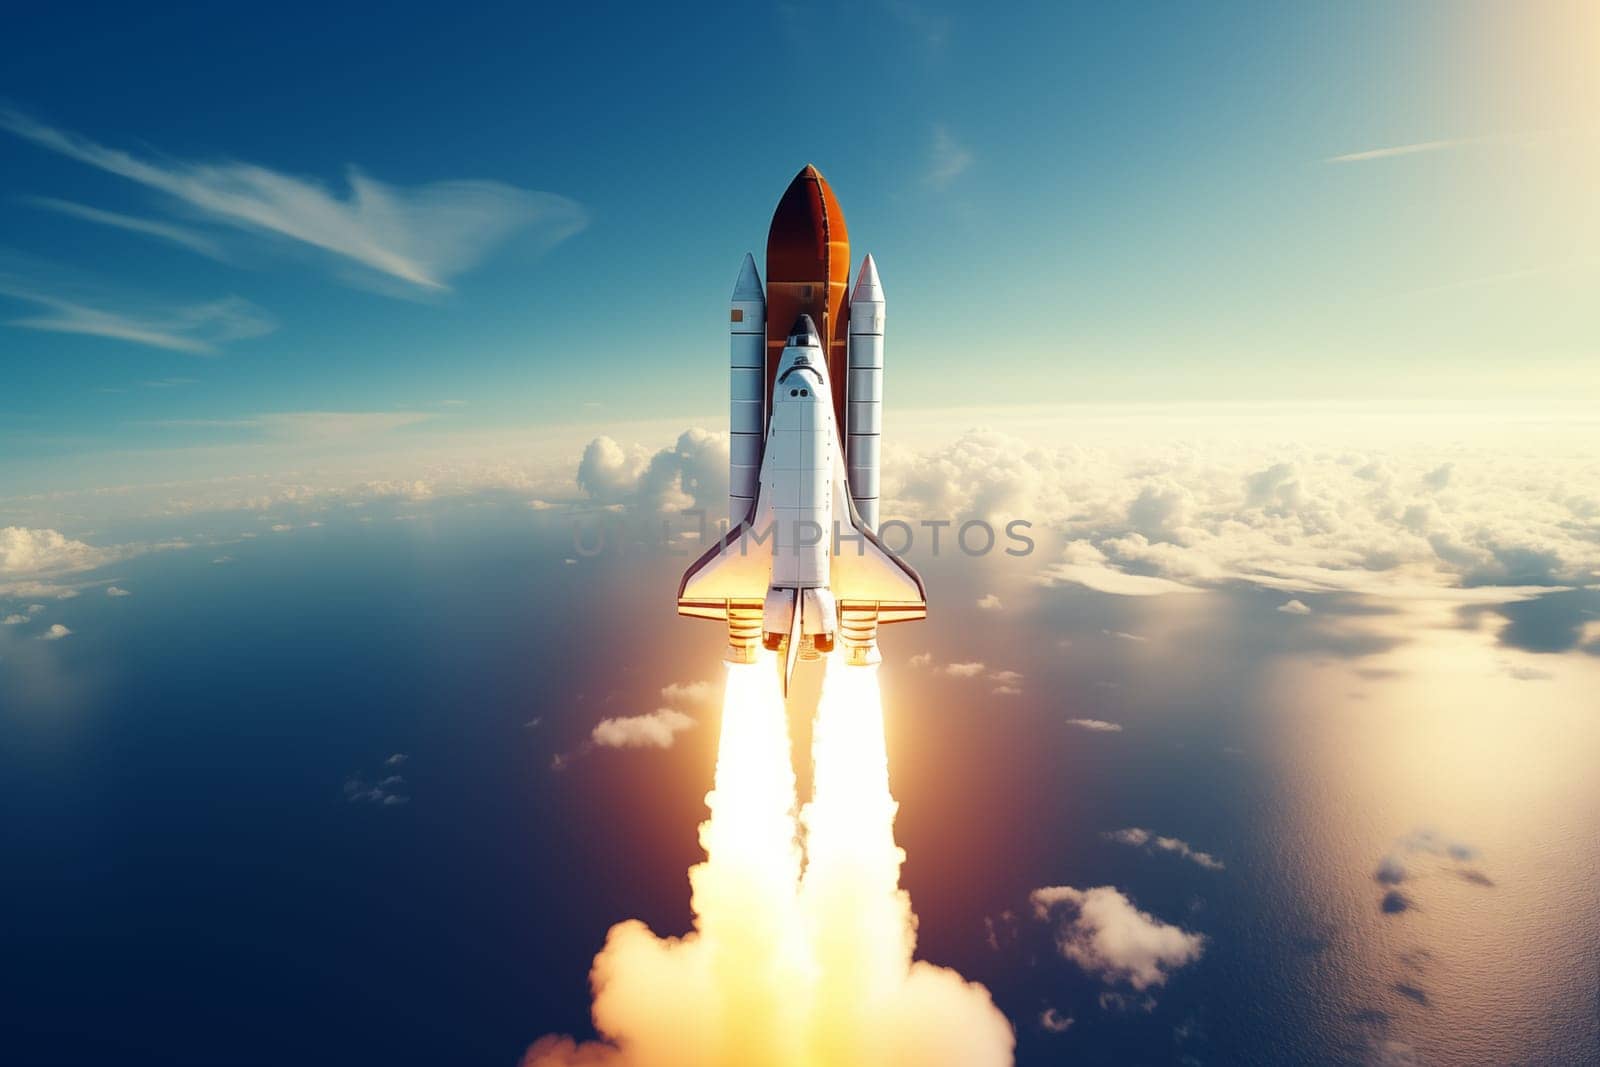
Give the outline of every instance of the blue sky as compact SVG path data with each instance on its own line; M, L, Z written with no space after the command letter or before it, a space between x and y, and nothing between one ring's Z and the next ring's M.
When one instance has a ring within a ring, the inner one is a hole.
M1574 6L1338 5L1317 13L1267 4L1083 11L1037 4L995 18L957 7L891 3L652 12L504 10L331 15L322 10L53 11L13 24L0 47L0 235L0 349L7 365L5 451L16 457L89 458L103 451L248 441L263 434L263 414L430 412L429 431L715 414L723 405L721 310L743 251L761 249L772 204L800 164L815 160L839 191L859 254L875 253L891 300L891 398L908 407L1059 401L1258 401L1591 393L1597 270L1595 14ZM406 211L365 215L341 238L328 223L351 221L352 176ZM249 178L252 210L266 187L284 191L269 222L215 203ZM145 180L108 168L106 152L126 153Z

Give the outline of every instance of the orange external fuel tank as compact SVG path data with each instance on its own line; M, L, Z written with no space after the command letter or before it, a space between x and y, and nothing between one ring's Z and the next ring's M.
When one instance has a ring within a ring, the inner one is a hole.
M851 260L845 219L833 191L816 167L808 163L794 178L780 200L772 218L767 245L766 394L769 399L789 330L800 314L809 314L817 327L826 353L837 426L846 426L844 397L847 383L848 295Z

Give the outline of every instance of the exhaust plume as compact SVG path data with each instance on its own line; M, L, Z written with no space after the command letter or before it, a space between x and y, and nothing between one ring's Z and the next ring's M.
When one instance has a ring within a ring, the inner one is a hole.
M898 879L904 852L894 844L892 825L897 806L889 791L877 667L847 667L830 659L814 733L814 796L798 820L785 711L771 660L728 667L717 771L700 837L707 859L689 871L695 930L681 938L659 938L635 919L614 925L591 970L594 1024L602 1040L580 1044L567 1036L545 1036L528 1049L522 1067L839 1067L893 1064L974 1067L1010 1064L1014 1040L1010 1026L983 988L948 969L913 961L916 919ZM805 832L804 869L797 830Z

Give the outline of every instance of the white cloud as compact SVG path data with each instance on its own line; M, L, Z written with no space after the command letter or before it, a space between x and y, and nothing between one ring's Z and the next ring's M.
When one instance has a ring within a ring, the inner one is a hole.
M1307 418L1287 444L1265 434L1218 441L1159 436L1160 421L1139 424L1151 439L1115 445L1042 447L990 430L968 432L949 445L921 452L885 453L884 514L903 518L983 516L998 528L1015 517L1061 532L1059 557L1041 556L1036 581L1079 585L1113 595L1150 596L1245 583L1289 593L1352 592L1380 596L1414 596L1467 587L1523 588L1589 584L1600 574L1600 506L1585 489L1599 475L1577 424L1533 449L1518 438L1514 425L1480 424L1468 440L1439 444L1440 433L1375 437L1377 420L1364 424L1360 447L1351 449L1349 431Z
M671 683L661 688L660 695L667 705L647 714L606 718L595 726L586 742L574 750L555 755L551 762L552 770L561 771L596 748L672 748L678 734L696 725L696 719L679 707L709 708L714 704L718 690L712 683L704 681L686 683Z
M934 127L926 176L927 183L937 188L944 188L969 169L974 160L972 153L958 141L945 125L939 124Z
M163 157L144 158L44 124L13 109L0 109L0 128L73 159L162 192L208 220L253 233L285 238L336 256L340 262L423 291L447 290L450 279L470 268L518 230L533 230L548 247L576 233L586 225L586 214L578 203L554 194L520 189L493 181L447 181L406 189L388 186L352 168L347 172L348 194L341 197L317 182L243 162L200 163Z
M588 739L574 750L556 754L551 761L552 770L561 771L597 748L672 748L678 734L696 725L696 719L679 708L711 709L717 697L717 689L711 682L700 681L688 683L671 683L661 688L660 695L667 704L648 714L606 718L594 727Z
M1244 480L1245 493L1244 508L1265 508L1275 514L1284 514L1298 508L1304 501L1298 469L1293 462L1277 462L1250 474Z
M1416 154L1434 152L1460 147L1483 144L1496 139L1492 137L1467 137L1426 141L1359 151L1328 157L1324 162L1335 163L1348 163L1363 162Z
M1282 613L1297 615L1307 615L1311 613L1311 608L1299 599L1290 599L1290 600L1278 606L1275 610Z
M386 766L399 766L404 764L410 759L407 754L398 752L391 755L384 761Z
M1075 1022L1074 1018L1061 1012L1053 1007L1048 1007L1039 1015L1039 1024L1045 1031L1055 1034L1065 1033Z
M971 661L945 664L939 668L940 673L957 678L969 679L981 677L995 684L992 693L998 695L1019 695L1022 691L1021 687L1024 677L1019 671L1005 669L990 670L983 661ZM910 666L924 668L934 665L934 656L927 651L909 656Z
M973 430L945 446L917 453L891 449L884 458L884 516L926 516L943 519L961 516L1006 520L1013 517L1044 518L1040 510L1053 514L1065 501L1041 499L1060 469L1059 458L1044 450L1032 448L1016 437L988 430Z
M7 626L24 624L30 621L28 616L23 614L13 613L0 620L0 625L7 625Z
M247 421L272 435L297 441L341 439L383 433L427 421L433 417L429 413L396 411L364 412L311 410L260 414ZM369 489L382 483L365 483ZM410 482L411 487L426 483Z
M1011 909L1003 909L998 917L986 916L984 920L985 932L985 942L992 951L999 951L1003 944L1011 944L1017 939L1018 927L1016 914Z
M72 635L74 631L62 624L58 623L51 625L45 632L39 635L40 639L54 641Z
M1422 477L1422 481L1425 487L1437 491L1443 490L1449 486L1454 469L1455 464L1447 462L1431 470Z
M1037 919L1056 922L1056 945L1063 956L1108 984L1125 982L1140 992L1165 983L1171 972L1202 957L1205 937L1163 922L1136 908L1126 896L1109 885L1081 891L1068 885L1037 889L1029 896Z
M61 296L31 285L13 283L0 278L0 294L44 309L44 313L7 320L9 325L28 329L99 337L196 355L214 355L229 343L265 335L276 329L276 320L250 302L233 296L205 303L141 308L115 308L89 302L90 298Z
M1068 542L1063 551L1062 562L1045 567L1041 577L1047 583L1075 584L1102 593L1124 596L1151 596L1175 593L1190 593L1199 591L1196 587L1166 578L1125 572L1111 562L1105 553L1087 540Z
M1193 849L1188 843L1176 838L1157 836L1154 840L1154 845L1158 849L1176 854L1206 869L1215 870L1225 869L1224 862L1209 853Z
M1144 485L1127 509L1127 521L1131 530L1154 542L1167 541L1181 543L1187 540L1195 504L1192 494L1182 485L1164 479Z
M1066 724L1093 732L1121 732L1124 728L1119 724L1098 719L1084 718L1075 718L1066 720Z
M670 704L692 707L707 706L716 698L717 690L713 683L706 681L699 681L688 683L671 683L661 689L660 696Z
M0 597L11 598L48 598L58 600L71 600L81 595L76 586L52 580L26 579L17 581L0 581ZM127 546L131 553L142 546Z
M222 259L222 252L217 243L206 236L189 228L163 222L126 215L68 201L45 197L24 197L25 203L80 219L167 241L214 259Z
M596 726L591 735L591 741L598 746L615 748L636 747L671 748L677 734L694 726L695 720L687 714L672 708L661 708L649 714L605 719Z
M1019 695L1022 691L1023 674L1013 670L998 670L992 672L986 677L996 685L992 692L998 695Z
M650 512L674 512L697 507L714 517L727 509L728 437L695 428L681 434L673 446L652 453L638 445L625 449L609 436L595 437L586 447L577 472L577 483L596 504L632 506Z
M1002 608L1002 602L999 596L993 593L989 593L980 598L975 605L981 610L998 610Z
M1145 643L1148 639L1144 636L1127 632L1107 629L1102 629L1102 634L1120 640L1137 643Z
M126 597L131 595L130 591L120 587L113 585L106 588L106 596L115 598Z
M405 785L405 779L399 775L387 775L375 783L369 781L360 775L353 775L344 782L343 791L346 798L350 803L359 803L370 804L382 807L392 807L409 803L409 798L397 791Z
M1103 1011L1130 1014L1135 1012L1152 1013L1156 1005L1156 999L1150 994L1138 995L1114 991L1102 991L1096 1001Z
M208 419L167 419L140 424L156 428L242 431L298 443L327 442L374 436L430 420L435 416L424 412L293 411L264 413L234 418ZM419 480L378 480L359 483L345 489L340 495L374 498L404 496L415 499L431 495L427 482ZM288 493L288 499L305 500L314 491Z
M1131 827L1104 833L1103 837L1114 842L1138 848L1149 848L1174 854L1209 870L1222 870L1226 866L1221 860L1206 852L1193 849L1188 843L1178 838L1161 836L1141 827Z
M117 551L93 547L84 542L68 538L56 530L12 526L0 529L0 577L61 573L86 570L111 562L119 558Z

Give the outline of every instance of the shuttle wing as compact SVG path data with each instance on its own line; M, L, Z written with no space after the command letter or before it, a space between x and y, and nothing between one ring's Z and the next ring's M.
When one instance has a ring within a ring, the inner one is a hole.
M832 590L841 611L874 610L879 624L920 619L926 616L926 595L921 578L911 567L888 550L879 538L863 524L848 491L842 460L835 459L834 515L850 524L851 531L841 531L836 553L832 559Z
M773 546L770 536L763 543L752 536L753 531L767 528L770 524L770 510L761 493L758 497L749 518L734 528L700 557L685 573L681 581L678 596L678 613L685 616L712 619L726 619L729 601L744 602L759 607L767 592L771 578Z

